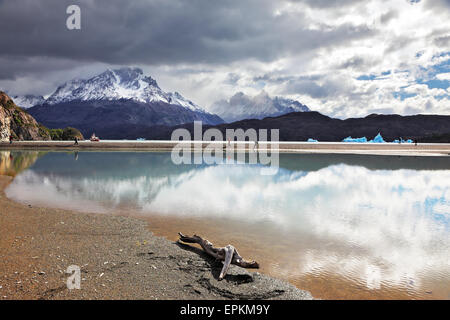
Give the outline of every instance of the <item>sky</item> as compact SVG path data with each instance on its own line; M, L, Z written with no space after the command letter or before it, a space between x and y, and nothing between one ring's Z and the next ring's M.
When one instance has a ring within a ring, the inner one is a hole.
M421 114L450 114L450 0L185 0L0 0L0 90L5 90L11 95L36 94L49 95L61 84L74 78L87 78L110 68L125 66L138 66L155 79L164 91L176 91L208 110L215 101L229 98L238 91L254 96L264 90L270 95L296 99L310 108L329 116L342 118L367 116L372 113ZM74 3L81 8L81 30L68 30L66 8Z

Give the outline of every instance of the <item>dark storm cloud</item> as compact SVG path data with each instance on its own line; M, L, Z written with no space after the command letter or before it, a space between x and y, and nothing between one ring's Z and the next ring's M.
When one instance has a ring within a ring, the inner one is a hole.
M364 25L343 24L338 27L309 30L309 21L299 12L278 15L274 14L279 1L261 0L239 0L219 1L197 0L139 0L133 1L111 0L98 0L94 1L82 0L47 0L43 1L29 0L0 1L0 38L2 42L1 58L6 61L11 57L28 61L20 68L7 68L0 73L0 77L16 77L18 73L39 71L43 67L32 65L33 61L38 64L43 64L38 58L43 57L80 62L97 62L109 64L143 64L152 65L175 64L225 64L241 60L252 59L266 62L316 49L320 47L343 46L354 40L373 35L374 31ZM75 3L81 6L81 30L66 30L66 7ZM311 6L325 6L326 1L304 1ZM49 63L47 67L52 71L55 63ZM357 1L345 0L345 4Z
M13 80L17 77L25 76L29 74L40 74L49 70L62 70L80 66L80 63L73 60L43 57L35 58L37 57L15 56L8 56L0 55L0 79L9 80Z

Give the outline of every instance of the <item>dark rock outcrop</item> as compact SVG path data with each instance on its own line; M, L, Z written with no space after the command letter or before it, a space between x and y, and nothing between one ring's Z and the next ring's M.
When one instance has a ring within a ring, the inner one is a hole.
M34 118L24 110L17 106L11 98L5 93L0 91L0 141L9 141L10 135L15 140L51 140L48 130L44 127L36 122Z

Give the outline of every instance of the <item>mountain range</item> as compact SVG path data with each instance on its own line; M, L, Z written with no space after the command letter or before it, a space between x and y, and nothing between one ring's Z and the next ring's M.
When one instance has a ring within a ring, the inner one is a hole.
M152 131L154 126L174 126L199 120L208 125L216 125L222 123L251 118L260 119L269 116L275 116L297 111L309 111L308 107L297 101L280 97L271 98L267 93L263 91L255 97L248 96L241 92L237 93L228 100L219 100L211 106L212 114L177 92L165 92L158 85L155 79L145 75L141 69L126 67L118 69L109 69L102 73L87 79L75 79L61 85L48 97L28 95L22 96L14 96L15 103L24 108L41 123L50 128L74 127L79 129L85 136L95 132L103 138L116 139L128 138L129 132L138 130L143 131L147 130Z
M14 100L15 104L19 106L24 109L27 109L37 105L41 105L41 104L45 103L45 99L43 96L37 95L33 95L27 94L29 95L19 96L13 96L12 99Z
M201 121L206 124L214 125L224 122L219 116L209 113L177 92L164 92L153 78L144 75L142 70L138 68L121 68L107 71L88 79L76 79L65 83L57 88L55 92L42 102L27 109L30 114L39 122L50 128L73 127L78 128L85 136L89 136L93 131L102 137L127 138L127 132L135 127L144 127L149 128L156 125L172 126L195 121ZM33 97L29 96L27 100L19 98L19 101L32 101Z
M121 68L107 71L88 79L75 79L60 86L46 99L40 96L32 96L16 97L17 104L24 107L31 106L27 110L36 120L49 128L60 128L73 127L79 129L84 136L89 136L94 132L103 139L135 139L139 137L150 139L170 139L172 130L182 127L192 130L192 123L198 120L202 121L205 129L213 127L224 132L228 128L280 129L280 141L304 141L311 137L322 141L341 141L348 136L373 138L379 131L388 142L400 138L410 138L430 142L448 142L450 138L450 116L428 115L405 116L395 115L371 115L364 118L334 119L316 112L311 112L308 107L297 101L280 97L271 97L264 91L253 97L239 92L227 100L220 100L211 106L212 114L176 92L164 92L153 78L145 75L140 68Z
M324 142L338 142L349 136L373 138L380 132L386 141L393 141L400 138L417 140L421 142L433 142L450 143L450 116L436 115L423 115L403 116L394 114L390 115L373 114L363 118L351 118L343 120L329 117L318 112L296 112L274 117L268 117L261 120L257 119L250 119L212 126L203 126L203 130L216 127L226 137L226 129L256 129L268 129L270 138L270 129L279 129L279 141L306 141L311 138ZM171 134L176 128L186 128L193 135L193 124L187 124L174 127L156 127L150 132L140 132L138 128L132 133L137 136L141 135L149 139L162 140L170 140Z

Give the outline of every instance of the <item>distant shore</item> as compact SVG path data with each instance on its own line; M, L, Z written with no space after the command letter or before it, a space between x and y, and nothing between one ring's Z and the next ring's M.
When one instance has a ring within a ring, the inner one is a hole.
M23 299L167 299L313 299L309 292L300 290L286 282L234 266L231 267L226 278L222 281L216 280L221 268L221 263L216 263L199 249L179 244L153 235L147 228L147 222L134 218L110 215L82 213L66 210L36 207L11 201L5 195L4 190L13 178L0 175L0 300ZM81 289L68 290L66 269L72 265L80 266L81 272Z
M329 153L352 154L387 155L410 156L446 156L450 155L450 144L442 144L420 143L418 145L405 143L401 144L393 143L354 143L332 142L320 142L316 143L304 142L279 142L277 147L273 146L271 151L277 151L281 153ZM0 142L0 150L5 149L29 149L50 150L54 149L69 150L125 150L148 151L171 151L173 147L180 143L179 141L158 141L114 140L104 140L99 142L81 141L76 146L73 141L16 141L11 144L8 142ZM254 142L232 142L231 145L235 147L235 151L239 152L248 151L254 151ZM271 143L260 142L258 148L261 150L271 149ZM223 149L227 147L227 142L212 142L215 144L222 144ZM187 141L182 144L192 144L192 142ZM204 147L211 142L203 142Z

